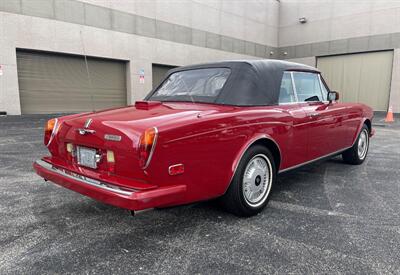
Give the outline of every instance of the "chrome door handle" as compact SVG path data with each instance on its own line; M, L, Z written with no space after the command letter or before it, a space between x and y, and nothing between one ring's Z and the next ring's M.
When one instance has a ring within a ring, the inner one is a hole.
M318 117L320 115L317 113L312 113L308 115L313 118L315 117Z

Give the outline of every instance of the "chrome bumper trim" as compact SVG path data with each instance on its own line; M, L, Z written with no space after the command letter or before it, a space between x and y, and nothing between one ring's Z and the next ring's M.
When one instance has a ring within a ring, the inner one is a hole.
M119 187L111 184L93 179L73 172L62 168L58 168L49 163L46 162L42 160L37 160L35 163L45 169L58 174L75 180L88 185L112 192L128 196L130 196L135 192L133 191L129 191L120 189Z

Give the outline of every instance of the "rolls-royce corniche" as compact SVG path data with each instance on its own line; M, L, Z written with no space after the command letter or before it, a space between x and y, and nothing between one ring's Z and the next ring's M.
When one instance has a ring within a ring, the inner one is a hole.
M341 154L344 161L351 164L362 164L366 158L369 146L369 139L374 133L371 123L373 115L372 108L362 104L340 102L338 93L330 90L318 69L297 63L274 60L238 60L180 67L169 71L162 82L149 93L145 99L130 106L87 113L69 115L51 119L45 124L44 141L50 154L34 162L34 170L44 179L105 203L137 212L146 209L167 207L218 198L227 210L239 216L250 216L259 213L267 204L278 174L320 160Z

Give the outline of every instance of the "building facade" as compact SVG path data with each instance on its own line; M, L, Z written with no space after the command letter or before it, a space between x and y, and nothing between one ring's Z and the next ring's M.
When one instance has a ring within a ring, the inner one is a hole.
M343 91L344 100L366 102L379 111L385 111L389 105L399 113L400 106L400 1L350 1L332 0L328 1L258 0L242 1L234 0L17 0L0 0L0 110L11 114L55 113L85 111L129 104L141 99L157 84L164 73L171 67L190 64L230 59L274 58L292 60L320 67L332 89Z
M390 105L396 113L400 111L400 1L386 0L333 0L307 1L281 0L280 5L279 28L279 58L291 60L316 66L321 70L331 89L338 90L341 94L343 100L362 102L369 104L377 111L386 111ZM306 18L307 22L303 24L299 22L299 18Z

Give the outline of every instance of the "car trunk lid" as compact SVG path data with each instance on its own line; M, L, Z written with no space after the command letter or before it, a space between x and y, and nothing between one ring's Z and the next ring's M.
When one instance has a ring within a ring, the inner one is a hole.
M110 172L110 166L107 160L107 151L112 151L115 159L114 173L124 177L144 177L143 170L139 165L138 146L140 137L146 129L160 125L167 121L185 117L193 117L201 111L185 108L176 108L157 102L140 102L133 106L87 114L79 117L63 120L61 129L57 135L58 147L58 155L64 158L68 158L67 144L72 144L76 153L77 146L88 148L95 149L98 155L99 160L96 170L103 172ZM73 161L77 161L76 157Z

